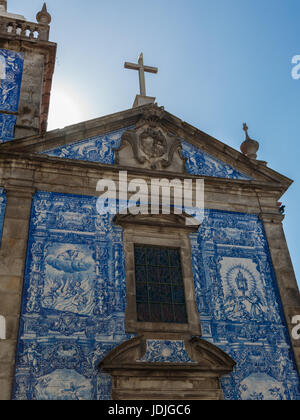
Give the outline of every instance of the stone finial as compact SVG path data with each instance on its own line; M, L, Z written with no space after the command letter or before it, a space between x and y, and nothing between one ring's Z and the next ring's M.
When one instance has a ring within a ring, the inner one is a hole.
M51 22L51 15L48 13L46 3L44 3L41 11L37 13L36 18L38 23L40 24L49 25Z
M255 140L251 139L248 134L248 127L246 123L244 123L243 128L246 134L246 138L244 142L241 145L241 149L242 153L251 159L257 160L257 152L259 149L259 143Z

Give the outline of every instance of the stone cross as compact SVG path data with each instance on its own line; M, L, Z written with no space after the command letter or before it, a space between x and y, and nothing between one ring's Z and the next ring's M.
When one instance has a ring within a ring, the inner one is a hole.
M248 132L249 129L246 123L244 123L243 126L243 130L245 131L247 139L249 137Z
M158 68L154 67L144 66L143 55L143 53L141 53L137 64L125 62L125 68L128 69L135 70L139 71L140 92L141 97L142 96L146 96L145 73L146 72L157 74L158 72Z

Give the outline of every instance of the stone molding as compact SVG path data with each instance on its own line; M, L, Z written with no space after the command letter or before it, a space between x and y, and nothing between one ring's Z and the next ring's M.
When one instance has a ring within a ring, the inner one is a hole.
M161 126L166 132L183 139L207 153L221 160L253 178L257 181L280 185L283 194L293 182L290 179L267 167L265 163L258 161L251 160L241 153L209 135L182 121L178 118L153 104L150 104L92 120L67 127L61 130L55 130L44 135L43 137L37 136L21 139L12 143L2 145L3 150L19 150L26 153L30 152L32 153L41 152L53 147L57 147L78 141L108 132L116 130L136 124L138 130L140 124L152 123L149 119L149 114L156 119L155 123ZM153 116L154 110L158 110L158 117Z
M183 215L160 215L150 216L144 215L130 216L122 215L116 216L114 222L121 225L124 230L123 236L125 256L127 297L126 316L125 324L127 333L146 333L150 336L156 336L162 332L165 336L171 337L178 334L196 336L202 336L200 320L196 305L196 299L191 261L192 261L191 247L188 235L197 229L197 226L185 226L185 219ZM188 324L163 323L139 322L137 320L134 251L134 244L143 244L176 248L180 249L182 270L185 293ZM179 222L176 226L175 220Z
M185 230L189 233L195 232L199 229L200 223L190 226L186 224L186 219L191 217L183 211L182 214L162 214L162 206L159 210L159 214L151 214L151 210L149 205L149 210L147 206L148 214L140 214L136 215L128 214L120 214L116 215L114 219L114 223L123 227L124 228L134 225L140 225L158 227L163 227L164 230L169 228Z
M219 400L224 398L220 385L220 378L224 375L231 373L236 363L232 358L215 346L198 338L194 338L185 342L187 351L195 362L189 363L152 363L140 361L146 353L146 340L144 336L139 336L122 344L110 352L99 364L101 371L108 373L113 377L112 399L116 400L133 399L139 400L143 399L180 400L186 399L209 400Z
M281 224L285 217L285 216L279 213L279 210L278 213L269 213L263 212L265 213L260 213L259 216L262 222L264 223Z

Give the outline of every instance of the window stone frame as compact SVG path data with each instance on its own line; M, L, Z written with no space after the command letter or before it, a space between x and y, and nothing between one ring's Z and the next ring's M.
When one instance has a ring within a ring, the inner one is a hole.
M193 273L192 268L192 257L190 239L188 235L198 230L199 226L186 226L185 221L185 215L169 215L117 215L114 220L115 224L122 226L123 230L123 240L125 256L126 287L127 301L125 317L125 329L126 333L130 333L145 334L149 336L174 338L185 336L202 336L200 317L197 308ZM152 322L141 322L137 321L136 291L134 249L134 245L159 246L180 249L182 272L185 294L185 299L188 323L184 324Z

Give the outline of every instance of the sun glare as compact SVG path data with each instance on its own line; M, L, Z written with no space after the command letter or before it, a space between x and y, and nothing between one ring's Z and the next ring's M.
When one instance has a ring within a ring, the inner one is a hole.
M61 128L87 120L91 118L91 115L89 115L89 108L82 98L75 92L70 89L65 87L61 85L57 85L52 89L50 106L48 127L48 131Z

